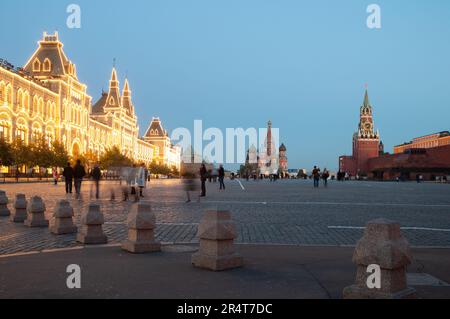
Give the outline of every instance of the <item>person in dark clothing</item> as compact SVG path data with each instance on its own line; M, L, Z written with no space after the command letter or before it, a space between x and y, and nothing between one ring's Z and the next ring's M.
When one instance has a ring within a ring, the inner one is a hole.
M66 194L72 194L72 190L74 174L74 171L70 164L71 163L67 163L67 166L64 168L63 175L65 179L65 182Z
M101 177L101 171L97 163L91 173L91 175L93 179L95 185L96 191L96 199L99 199L99 185Z
M220 186L220 190L225 190L224 177L225 179L225 171L222 164L221 166L220 164L220 167L218 171L218 174Z
M314 188L319 188L320 178L320 169L318 167L314 166L314 168L312 172L314 183Z
M200 169L201 188L201 193L200 197L206 197L206 183L208 176L207 170L205 164L202 164L201 168Z
M76 194L77 198L79 198L81 193L81 187L82 181L84 177L86 174L85 168L81 165L81 161L79 160L78 159L74 168L74 181Z

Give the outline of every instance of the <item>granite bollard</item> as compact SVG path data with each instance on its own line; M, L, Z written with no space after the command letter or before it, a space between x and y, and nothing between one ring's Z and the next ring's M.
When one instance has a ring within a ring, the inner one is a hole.
M5 191L0 190L0 216L3 217L7 217L11 215L11 213L8 207L9 200L7 196Z
M122 249L132 253L140 253L157 252L161 251L161 244L155 241L154 232L156 225L156 217L151 208L151 204L142 202L133 205L127 221L128 229L128 239L122 243Z
M207 269L215 271L221 271L241 267L243 266L243 258L235 252L234 241L236 237L236 227L231 217L231 213L227 211L207 211L199 226L198 235L200 242L200 251L192 256L192 263L194 267Z
M51 227L50 228L51 233L57 235L72 234L77 232L77 228L74 224L73 219L74 213L73 209L70 204L67 200L61 200L57 202L54 213Z
M49 221L45 219L45 214L46 208L42 198L38 196L33 196L27 206L27 218L24 222L25 226L32 227L49 227Z
M13 212L10 217L10 220L15 223L22 223L26 220L27 216L27 203L26 196L23 194L16 194L16 197L14 203L14 208Z
M414 289L407 287L407 283L406 270L412 259L408 241L402 235L399 223L384 219L378 219L368 223L363 237L358 243L353 257L353 261L357 266L357 273L355 285L345 288L343 294L343 299L409 299L416 298L416 293ZM367 269L372 265L377 265L380 269L380 288L369 288L368 281L370 274Z
M99 204L90 204L87 210L83 215L81 221L81 228L77 236L77 241L81 243L89 245L102 244L106 244L108 240L106 235L104 234L102 225L104 224L104 217Z

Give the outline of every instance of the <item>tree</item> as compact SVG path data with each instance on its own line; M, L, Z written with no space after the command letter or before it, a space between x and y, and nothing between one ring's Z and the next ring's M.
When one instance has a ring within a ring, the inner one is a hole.
M11 145L12 163L12 165L16 165L18 169L21 166L32 166L33 159L32 161L32 159L33 155L31 151L31 147L27 145L20 139L15 139Z
M53 158L52 162L53 166L60 167L65 167L70 160L70 157L65 147L61 142L57 141L56 141L52 143Z
M44 137L41 137L35 142L29 145L31 152L32 156L30 162L31 166L36 166L44 168L48 168L53 166L55 161L54 160L54 153L53 151Z
M2 139L0 139L0 166L9 166L13 164L12 148L11 145Z
M116 167L131 166L133 165L133 161L129 158L121 153L118 147L114 146L106 151L100 158L99 162L102 169L108 169Z

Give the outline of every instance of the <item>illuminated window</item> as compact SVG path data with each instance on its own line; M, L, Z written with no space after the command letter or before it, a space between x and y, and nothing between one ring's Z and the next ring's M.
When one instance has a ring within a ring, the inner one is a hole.
M43 71L46 72L50 72L51 70L51 63L49 59L47 58L46 58L43 65Z
M39 104L37 96L34 96L33 101L33 105L32 110L34 114L37 113L38 109L38 102Z
M4 123L0 123L0 140L3 140L8 141L9 139L9 127Z
M16 130L16 135L15 133L16 139L20 139L21 141L26 142L26 137L27 133L26 129L22 127L18 127Z
M6 87L5 94L6 98L6 102L9 104L12 104L12 90L10 85L8 84Z
M111 96L109 104L112 105L114 105L115 104L113 96L112 98Z
M40 72L41 70L41 65L40 61L36 58L33 63L33 71L36 72Z
M2 83L4 82L0 83L0 104L3 104L4 103L5 95L6 95L5 92L5 85Z

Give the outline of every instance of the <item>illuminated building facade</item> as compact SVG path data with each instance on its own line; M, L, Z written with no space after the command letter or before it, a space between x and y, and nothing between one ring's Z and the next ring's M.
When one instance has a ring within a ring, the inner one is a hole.
M179 167L180 159L180 152L170 144L167 133L164 145L139 137L139 128L132 99L129 83L126 79L121 95L116 69L112 70L108 93L103 93L99 100L92 106L92 97L87 94L87 86L79 81L75 64L69 60L63 50L63 45L58 38L58 34L50 35L44 33L43 39L39 42L39 46L23 68L15 69L3 61L0 65L0 137L9 142L19 138L28 144L43 136L50 144L56 140L61 141L71 156L76 157L89 152L99 156L109 148L117 146L123 153L136 161L150 163L155 159L165 164Z

